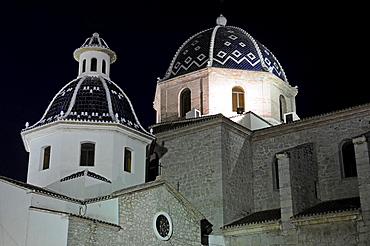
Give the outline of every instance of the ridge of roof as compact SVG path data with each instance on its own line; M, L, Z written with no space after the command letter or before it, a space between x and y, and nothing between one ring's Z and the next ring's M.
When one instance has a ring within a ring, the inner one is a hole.
M68 196L64 195L61 194L45 188L43 188L30 184L20 181L9 178L8 177L0 176L0 182L2 181L9 184L13 185L26 190L31 190L32 192L42 194L59 199L68 201L80 204L84 204L84 201L79 199L72 198Z
M113 223L90 217L76 214L62 211L45 208L30 206L29 209L39 211L51 213L63 214L80 219L85 220L87 220L95 224L98 223L98 224L102 224L108 226L114 227L120 229L122 229L123 228L119 225Z
M276 221L280 219L281 219L281 212L280 208L276 208L278 209L274 209L259 211L250 214L245 217L226 225L223 227L224 229L233 227L238 226L248 225L264 223L271 221Z
M62 182L73 179L83 176L87 176L93 178L103 181L103 182L112 183L110 180L102 176L90 171L87 169L85 169L85 170L74 173L65 177L60 180L60 182Z
M158 123L150 126L148 127L151 131L153 128L153 134L164 132L191 125L201 122L224 117L222 114L217 114L213 115L208 115L200 117L187 119L171 121Z
M304 210L301 212L293 216L293 218L299 218L317 215L329 214L342 212L349 211L358 210L361 206L359 197L353 197L351 198L346 198L335 200L324 201L314 206Z
M262 138L267 135L272 134L276 134L274 133L278 132L280 136L281 134L285 134L285 131L282 131L283 129L287 131L294 130L297 128L302 128L307 127L312 128L311 122L315 122L316 125L325 124L329 121L337 120L338 119L343 120L344 115L345 116L349 117L360 114L365 114L363 113L369 114L370 107L370 103L366 103L346 108L329 112L304 118L294 121L261 129L254 130L254 137Z

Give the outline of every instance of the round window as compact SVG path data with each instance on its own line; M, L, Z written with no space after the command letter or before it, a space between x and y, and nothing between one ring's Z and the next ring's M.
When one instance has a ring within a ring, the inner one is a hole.
M172 222L168 214L164 212L159 212L155 214L153 221L153 228L156 235L159 239L163 240L167 240L171 237L172 233Z

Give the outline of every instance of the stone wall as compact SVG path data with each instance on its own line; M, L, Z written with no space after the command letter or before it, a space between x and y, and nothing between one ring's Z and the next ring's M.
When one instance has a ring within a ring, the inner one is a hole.
M283 234L280 230L258 233L242 233L245 231L243 225L240 229L239 233L225 237L225 245L240 246L249 246L260 245L267 246L290 245L313 246L325 246L330 245L341 246L360 245L357 228L358 221L341 221L343 222L322 223L304 226L299 226L294 229L295 233L293 237ZM368 245L367 243L362 245Z
M318 179L317 176L317 167L315 149L315 145L311 143L308 143L303 145L297 146L293 148L286 151L289 155L289 162L290 166L289 167L291 179L293 214L296 214L304 210L315 205L320 201L317 198L317 192L316 187Z
M68 233L68 245L73 246L87 246L85 245L94 246L102 246L121 245L119 242L119 229L116 227L105 225L101 223L95 223L88 219L74 218L70 218L69 222Z
M224 224L230 223L249 214L254 209L253 196L253 179L252 158L250 138L251 137L246 134L231 128L231 127L226 126L222 128L222 173L223 204L224 210Z
M253 208L253 175L251 161L250 139L249 132L245 129L225 118L217 118L217 119L199 124L198 127L190 128L185 127L178 131L173 131L157 134L158 142L163 143L165 148L167 148L167 152L161 159L163 178L169 182L197 208L214 226L214 232L218 233L220 227L244 216L249 213Z
M313 152L316 156L318 178L317 189L317 193L318 199L323 201L351 197L359 196L357 181L357 177L342 179L340 151L340 145L344 139L349 139L362 134L370 130L370 116L361 116L351 115L351 117L345 116L339 120L340 114L335 118L327 115L326 120L321 122L321 118L313 119L309 119L305 122L280 126L267 129L257 130L254 134L252 148L253 153L254 193L255 207L256 211L277 208L280 206L279 199L279 192L273 189L273 164L275 154L285 151L304 144L313 143Z
M223 224L222 216L223 212L222 173L221 155L222 157L221 126L214 126L209 128L197 130L183 134L174 133L176 135L158 135L158 142L164 142L164 147L167 148L167 153L161 158L162 170L162 176L170 183L198 209L216 228L220 228Z
M232 88L236 86L243 88L245 100L244 112L252 111L262 117L273 118L275 121L280 122L280 113L279 98L282 94L286 101L286 112L291 112L296 110L295 103L295 97L298 91L272 73L266 72L208 67L203 69L167 80L158 82L154 102L154 108L157 112L157 123L170 121L179 120L179 99L181 91L186 88L189 88L191 92L191 107L200 110L202 115L209 114L216 114L221 113L226 116L235 116L237 113L232 111Z
M353 245L358 245L358 240L357 221L348 221L344 222L336 222L328 223L306 226L302 226L297 228L298 241L299 245L305 246L309 246L340 245L346 246Z
M166 185L163 184L146 188L120 195L119 200L120 211L119 212L119 223L122 227L121 245L149 245L153 246L158 245L201 245L200 219L205 218L199 214L187 201L180 197L176 196L176 192ZM164 212L169 215L173 225L173 232L171 237L167 240L160 240L155 234L153 226L153 219L157 212Z
M168 80L159 82L156 89L156 93L154 101L154 108L157 112L157 123L160 122L172 121L180 119L180 104L179 106L181 92L186 88L190 89L191 93L191 109L195 108L203 114L209 114L208 97L208 80L207 69L203 69L186 75L181 76Z
M156 181L136 186L122 190L114 195L118 197L119 203L119 225L115 225L95 220L73 215L69 216L68 239L68 245L75 246L79 246L94 245L98 246L125 245L143 246L170 245L201 245L201 221L206 218L201 214L182 196L172 187L162 180ZM156 236L154 220L155 216L158 212L163 212L167 213L170 219L172 227L172 233L169 238L162 240Z

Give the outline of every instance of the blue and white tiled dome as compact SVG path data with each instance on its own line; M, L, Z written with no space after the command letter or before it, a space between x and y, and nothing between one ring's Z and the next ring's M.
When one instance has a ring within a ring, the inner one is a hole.
M71 81L58 92L53 99L42 117L36 124L28 128L33 128L60 120L69 121L117 123L147 134L147 132L140 124L135 114L132 106L129 100L123 91L113 82L102 77L84 76Z
M84 122L109 123L119 124L144 133L149 134L141 125L137 118L131 103L121 88L102 73L94 72L93 75L87 75L81 74L75 79L66 84L53 98L41 119L30 127L27 122L25 131L58 121ZM74 57L78 62L80 56L83 52L98 51L108 54L111 58L111 63L117 58L114 52L110 50L108 46L102 38L95 32L92 37L86 40L82 46L74 52Z
M287 82L286 76L280 64L273 54L263 45L241 28L230 26L225 26L227 20L221 15L217 20L217 26L200 32L191 37L178 49L163 79L160 80L165 80L201 69L207 67L213 67L237 69L270 72Z

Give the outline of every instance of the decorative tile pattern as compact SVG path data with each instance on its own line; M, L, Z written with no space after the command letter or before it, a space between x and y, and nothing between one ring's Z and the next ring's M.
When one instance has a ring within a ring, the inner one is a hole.
M201 32L188 39L179 49L176 54L165 76L162 80L164 80L195 71L206 67L211 59L211 66L214 67L261 71L269 71L285 81L287 80L282 68L275 57L264 45L253 39L250 35L240 28L227 26L218 26L217 31L213 28ZM216 31L213 41L212 38L212 32ZM213 52L210 51L213 46ZM212 60L210 54L213 54Z
M212 29L210 29L196 35L183 45L179 50L175 61L171 66L172 68L167 72L169 77L173 77L198 70L207 66L207 62L209 59L209 44L211 39Z
M98 77L87 76L85 77L76 79L70 82L64 87L59 92L53 99L41 120L29 128L33 128L59 120L83 121L104 122L112 122L121 124L148 134L141 126L136 117L130 101L119 87L111 81Z

